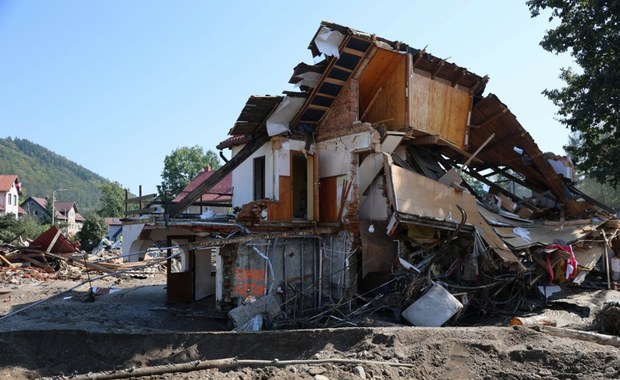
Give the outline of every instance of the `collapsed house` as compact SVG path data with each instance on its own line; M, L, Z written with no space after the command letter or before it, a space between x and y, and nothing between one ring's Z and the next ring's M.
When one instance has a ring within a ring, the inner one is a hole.
M422 50L325 21L308 45L314 57L323 57L319 63L297 65L289 82L299 88L279 96L250 96L229 135L217 148L232 150L232 158L218 170L192 183L176 201L164 206L164 213L136 215L125 220L123 255L137 260L153 244L169 249L167 282L168 302L189 302L215 295L214 306L227 310L254 304L271 316L279 315L280 325L308 326L347 323L367 310L389 310L417 325L441 325L454 315L479 315L511 307L539 285L570 282L582 285L588 273L603 261L610 277L609 260L615 260L620 242L616 238L620 224L613 217L614 211L576 189L572 163L565 157L542 153L532 138L495 94L483 94L488 79ZM232 174L232 214L210 214L206 218L201 207L208 207L222 181ZM252 316L230 315L240 325ZM200 212L186 212L198 204Z

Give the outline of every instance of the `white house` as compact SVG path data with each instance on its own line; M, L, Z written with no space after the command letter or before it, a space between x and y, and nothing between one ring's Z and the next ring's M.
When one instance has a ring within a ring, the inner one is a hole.
M6 215L13 214L17 220L19 216L19 195L21 192L21 184L17 175L0 175L0 215Z

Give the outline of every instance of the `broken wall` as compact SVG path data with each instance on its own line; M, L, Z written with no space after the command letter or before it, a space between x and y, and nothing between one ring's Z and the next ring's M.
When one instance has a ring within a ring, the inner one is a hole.
M346 135L352 132L351 127L359 118L359 85L357 79L350 78L344 87L333 102L323 122L318 128L318 132L316 137L317 141L321 141L337 137L337 136Z
M265 198L276 200L280 200L280 177L291 177L291 151L304 151L305 141L281 138L278 138L265 144L257 151L241 164L233 172L233 207L239 207L254 200L253 186L254 176L254 158L265 157ZM233 156L243 147L237 146L233 148Z
M410 92L410 103L411 114L410 125L415 129L433 135L437 135L453 144L460 149L465 149L469 115L472 104L472 97L468 89L455 87L448 81L438 78L432 78L431 74L417 69L412 76Z
M351 250L351 238L348 233L342 232L337 235L328 235L287 238L279 238L268 240L259 240L222 250L224 267L222 271L228 280L224 282L224 292L228 300L241 299L256 299L268 294L281 296L283 300L282 310L287 314L303 315L306 311L318 307L324 302L332 302L341 298L350 291L353 285L357 266L355 255Z
M345 135L336 138L320 142L316 145L319 151L320 203L321 210L320 215L321 221L328 221L333 222L338 221L338 216L353 215L357 214L357 207L353 213L348 207L351 201L357 202L356 190L358 181L357 177L358 155L372 149L374 141L369 124L360 123L367 131Z

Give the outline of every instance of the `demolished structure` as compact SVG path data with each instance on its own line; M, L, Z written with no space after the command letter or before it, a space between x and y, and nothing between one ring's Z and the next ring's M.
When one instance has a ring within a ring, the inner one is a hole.
M164 205L164 214L145 214L125 219L123 255L135 259L155 244L179 255L167 263L168 302L188 302L215 295L215 306L225 310L237 307L231 316L238 327L258 313L278 320L278 326L313 326L357 324L364 313L388 311L416 325L440 325L452 318L474 317L518 307L519 300L540 286L568 282L583 284L586 275L602 261L610 277L609 263L620 252L614 211L575 189L572 163L567 158L543 153L507 107L493 94L483 95L487 78L408 45L324 21L308 46L314 56L323 58L318 64L298 64L289 82L300 88L298 92L285 91L282 96L250 96L220 150L230 148L233 157L218 170L196 182L171 204ZM199 217L208 194L232 174L232 215ZM255 307L246 317L238 318L240 305ZM190 214L185 210L198 205L201 211Z

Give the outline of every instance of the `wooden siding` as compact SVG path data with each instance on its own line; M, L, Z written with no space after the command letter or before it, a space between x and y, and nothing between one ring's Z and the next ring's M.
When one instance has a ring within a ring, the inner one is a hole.
M404 130L407 123L407 96L406 92L407 56L384 49L379 48L361 76L359 85L360 117L365 113L363 121L373 123L383 121L392 130Z
M331 177L320 178L320 190L319 194L320 198L320 221L327 222L333 222L337 221L338 208L337 199L337 184L338 176Z
M431 135L436 135L448 141L461 149L465 149L465 138L467 131L468 116L471 105L471 97L468 91L462 90L440 81L434 80L429 77L416 72L413 76L411 88L411 105L410 110L411 118L410 125L415 129Z
M279 189L280 199L276 202L270 202L268 206L268 219L271 221L277 221L290 222L292 219L292 184L290 176L279 176Z

